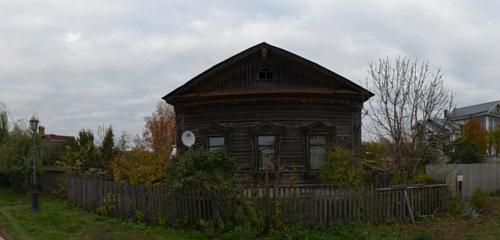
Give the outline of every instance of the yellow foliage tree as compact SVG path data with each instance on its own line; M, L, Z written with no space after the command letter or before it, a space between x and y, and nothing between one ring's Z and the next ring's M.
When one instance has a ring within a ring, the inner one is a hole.
M487 134L486 130L482 127L479 119L477 118L472 118L468 120L467 120L463 126L462 131L462 137L466 140L468 140L475 144L477 148L479 153L483 155L486 154L487 144Z
M159 102L156 107L156 111L150 116L145 118L145 129L143 135L145 141L147 145L153 152L170 154L174 142L175 130L175 115L172 106L169 105L163 102Z
M139 148L118 155L111 161L110 166L112 170L113 179L116 181L126 181L135 184L145 184L147 185L160 183L164 181L165 177L165 172L164 168L166 164L167 160L166 156L163 154L153 152Z
M141 138L136 139L136 146L132 150L126 151L116 155L110 163L110 168L114 181L127 181L134 184L155 184L164 182L165 176L165 167L171 152L175 134L175 116L172 107L166 103L160 102L157 106L155 112L150 116L145 118L145 127Z

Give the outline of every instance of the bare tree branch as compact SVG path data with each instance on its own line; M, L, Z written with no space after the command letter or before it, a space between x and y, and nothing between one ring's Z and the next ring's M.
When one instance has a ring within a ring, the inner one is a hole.
M368 103L368 111L367 116L369 120L366 130L380 138L387 138L392 142L391 154L397 166L408 174L414 173L420 162L418 152L421 147L418 139L422 134L429 119L441 117L443 111L450 109L454 106L454 93L445 87L441 70L430 71L427 61L420 62L407 57L398 56L392 60L388 57L369 64L368 72L369 76L366 83L367 88L376 95Z

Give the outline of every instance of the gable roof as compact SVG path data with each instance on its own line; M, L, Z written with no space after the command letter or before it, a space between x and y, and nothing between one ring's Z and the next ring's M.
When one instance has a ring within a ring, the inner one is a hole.
M288 51L264 42L262 42L239 53L217 64L196 76L181 86L172 91L163 97L161 98L168 102L186 92L198 83L220 71L234 63L245 58L246 57L259 51L264 48L270 50L287 58L295 60L312 68L319 71L332 78L334 78L338 81L350 87L366 96L365 101L374 95L374 94L367 90L344 77L320 65L295 54Z
M484 103L454 109L450 114L449 117L452 118L460 118L474 116L485 114L487 113L497 105L500 104L500 100L496 101L495 101Z
M460 131L460 125L450 121L448 121L445 119L431 118L433 119L429 119L429 122L434 126L430 128L432 128L436 131L442 130L440 132L444 131L447 132L456 132Z

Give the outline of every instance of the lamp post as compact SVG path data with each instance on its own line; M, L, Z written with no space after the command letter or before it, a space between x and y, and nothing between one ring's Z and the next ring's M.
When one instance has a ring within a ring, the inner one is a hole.
M29 122L30 122L30 126L33 134L33 152L32 156L33 164L33 174L32 195L32 211L36 212L39 211L39 194L37 185L36 172L36 134L38 127L39 121L34 115Z

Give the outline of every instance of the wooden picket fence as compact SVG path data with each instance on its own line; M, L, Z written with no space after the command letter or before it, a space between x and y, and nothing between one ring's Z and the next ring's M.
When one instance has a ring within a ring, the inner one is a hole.
M338 187L313 187L303 186L295 187L283 186L266 188L262 187L247 187L233 193L172 188L161 186L147 186L100 180L96 178L86 178L74 176L67 178L67 197L70 202L77 206L93 211L100 211L110 215L122 218L138 218L150 223L163 221L170 224L183 223L199 223L200 219L211 220L221 218L232 219L238 207L245 201L263 209L274 209L279 208L279 217L282 222L295 223L306 225L323 225L341 221L363 221L377 223L395 221L409 221L422 216L443 213L446 207L447 184L404 186L400 187L380 188L347 189Z

